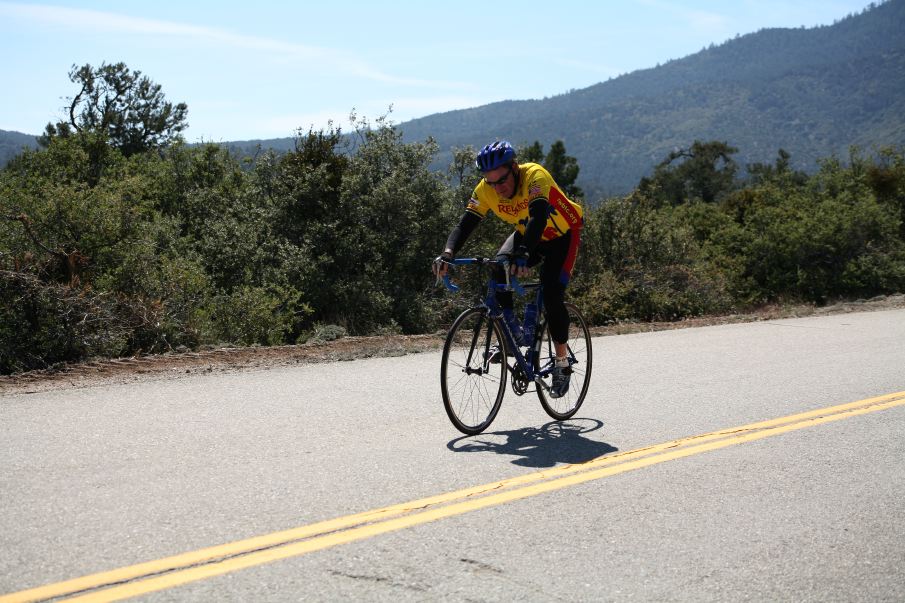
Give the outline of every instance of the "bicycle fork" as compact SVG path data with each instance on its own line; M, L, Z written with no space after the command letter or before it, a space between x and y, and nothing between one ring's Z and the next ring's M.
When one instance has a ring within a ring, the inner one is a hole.
M463 372L467 375L471 375L475 374L479 376L489 372L490 356L490 344L493 334L493 319L488 312L484 315L487 319L486 332L484 326L484 320L479 320L473 331L471 343ZM479 345L483 348L482 361L478 368L472 368L472 362L474 355L477 351ZM483 343L478 343L482 333L486 333Z

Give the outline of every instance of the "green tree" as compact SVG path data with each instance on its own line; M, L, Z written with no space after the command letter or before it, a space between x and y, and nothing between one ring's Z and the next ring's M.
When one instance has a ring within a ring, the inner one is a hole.
M783 181L795 186L803 185L807 180L807 176L804 172L796 171L791 168L791 155L785 150L780 147L774 164L756 163L747 165L747 171L750 177L751 183L755 185L773 181Z
M0 304L8 310L0 314L0 348L14 357L0 360L0 370L23 370L95 355L108 357L138 350L162 351L178 345L198 343L190 326L195 309L202 303L208 282L199 264L172 244L180 238L176 221L164 219L155 207L159 181L156 174L170 171L150 169L159 158L144 162L138 155L126 160L116 149L111 149L106 174L93 186L85 186L85 173L90 171L88 155L78 135L51 140L47 149L23 153L0 176L0 281Z
M80 89L69 101L67 118L54 124L49 123L39 141L45 147L53 137L66 137L74 133L101 133L111 145L121 151L125 157L170 144L186 127L187 107L185 103L172 104L166 100L160 86L138 71L132 72L123 62L114 64L102 63L98 69L86 64L80 67L73 65L69 75L71 81L79 85Z
M551 147L544 160L544 165L567 196L574 199L582 197L584 193L581 188L575 184L580 169L576 158L566 154L566 149L563 141L557 140Z
M722 278L703 254L694 237L694 231L669 207L658 207L643 195L635 194L627 198L606 200L587 209L576 280L570 294L592 321L598 324L623 320L677 320L684 317L725 310L732 303Z
M543 147L539 141L535 141L534 143L524 148L519 148L516 155L519 161L525 163L523 162L543 163L544 157Z
M342 185L341 206L345 217L335 228L323 231L323 237L336 239L337 253L329 258L322 258L327 268L327 279L333 283L331 303L324 308L325 315L351 332L364 333L380 328L398 328L407 333L422 331L436 319L437 310L427 293L432 291L433 279L429 267L431 259L436 256L461 211L463 200L454 199L442 176L428 169L438 146L431 140L421 143L403 143L401 133L381 117L374 126L358 121L356 128L361 143L352 158Z
M476 151L473 146L469 145L463 147L452 147L452 161L448 168L448 179L458 192L457 196L466 197L464 196L469 195L480 179L480 175L475 163Z
M136 226L154 213L147 200L146 184L117 151L111 151L108 161L109 176L91 186L85 186L86 174L91 171L89 154L75 138L54 140L45 151L29 151L18 157L4 173L4 181L10 192L0 203L5 219L20 223L12 238L7 239L16 257L31 257L46 279L76 285L89 282L93 276L107 269L114 260L115 250L134 235Z
M715 141L704 142L695 140L690 148L673 151L656 167L652 177L642 179L638 187L642 193L663 203L674 205L679 205L694 199L699 199L710 204L734 188L736 174L738 167L732 157L739 150L725 142Z
M877 160L866 166L864 170L867 182L870 187L879 200L891 207L900 220L900 238L905 242L905 154L904 150L888 147L880 150Z

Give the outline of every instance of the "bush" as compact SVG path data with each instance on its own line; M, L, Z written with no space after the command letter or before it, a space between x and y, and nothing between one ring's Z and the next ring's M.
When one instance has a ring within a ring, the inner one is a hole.
M586 225L581 253L585 258L581 263L571 294L592 322L597 324L626 320L676 320L709 312L721 312L731 307L732 302L723 279L703 254L685 215L680 211L669 208L658 208L644 197L637 195L626 199L610 200L586 212Z
M307 317L309 310L300 300L300 292L290 288L244 286L231 293L213 296L207 305L196 312L196 319L199 326L201 342L209 344L266 345L276 345L296 342L288 340L297 327L297 323Z
M430 170L438 146L432 140L407 145L393 125L381 118L374 127L360 120L351 138L335 130L299 134L293 152L241 159L219 145L174 146L127 157L93 133L51 137L45 150L25 152L0 173L0 371L7 373L93 357L158 352L207 344L269 345L379 333L424 333L449 324L482 286L487 274L464 268L455 276L464 291L456 298L436 287L429 267L458 218L477 175L468 169L474 150L456 150L452 179ZM788 154L781 153L776 165L755 167L748 183L732 181L734 166L718 152L733 150L723 144L697 147L701 161L664 166L630 196L585 206L586 228L569 294L593 325L617 321L673 320L776 300L823 302L834 298L861 297L905 291L905 162L900 151L888 149L875 159L852 152L849 165L830 157L812 177L789 169ZM493 256L512 227L490 218L474 234L463 254Z
M307 339L307 343L311 343L320 344L341 339L347 335L346 329L338 325L318 323L314 325L313 334Z
M137 352L145 345L144 351L158 350L167 345L165 334L160 328L162 308L159 303L114 293L75 289L65 285L43 282L33 275L18 272L0 271L0 373L6 374L28 370L46 368L62 362L78 361L93 357L117 357L130 352Z

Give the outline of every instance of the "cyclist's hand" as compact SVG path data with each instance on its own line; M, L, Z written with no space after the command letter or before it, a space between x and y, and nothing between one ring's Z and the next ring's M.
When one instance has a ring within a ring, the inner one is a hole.
M525 246L518 246L511 256L510 272L519 278L526 277L530 272L528 265L529 252Z
M448 262L452 257L452 253L445 251L433 261L433 272L438 279L446 275L449 266Z

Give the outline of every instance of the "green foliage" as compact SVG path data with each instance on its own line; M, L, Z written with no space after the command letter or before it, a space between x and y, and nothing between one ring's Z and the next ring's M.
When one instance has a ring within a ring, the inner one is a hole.
M462 148L454 148L452 151L452 160L447 171L448 182L454 187L454 197L458 199L466 199L469 197L482 176L475 163L477 152L475 148L470 145Z
M433 323L435 312L430 303L424 303L424 294L431 289L434 281L429 269L431 259L439 252L451 226L460 214L461 200L454 199L444 181L428 168L437 147L430 139L426 143L404 144L398 131L381 120L375 128L359 121L357 125L360 144L352 158L343 182L340 204L351 218L346 226L336 231L341 250L333 259L333 280L338 295L327 318L348 328L353 333L368 332L394 321L405 332L420 332Z
M760 185L749 190L745 202L737 201L729 206L738 227L713 233L711 254L735 259L735 268L727 271L733 280L737 295L744 301L754 302L787 298L818 302L838 297L871 295L901 290L905 284L902 275L905 248L901 236L901 218L893 206L879 202L858 172L858 165L846 169L836 160L824 162L822 170L805 185L796 188L780 187L773 183Z
M236 288L229 293L221 293L212 297L209 302L197 311L200 330L200 341L211 344L274 345L285 343L287 334L296 330L295 321L298 313L307 314L306 309L301 302L299 293L291 288L287 289L276 287L256 287L247 285Z
M676 320L689 316L725 311L731 307L732 300L725 288L724 280L703 255L690 229L671 210L658 210L650 200L639 194L625 199L614 199L586 211L586 221L577 278L573 286L573 294L580 306L592 322L598 324L629 320Z
M750 183L756 185L772 182L792 186L799 186L804 184L807 180L807 174L801 171L793 170L791 166L791 155L783 149L779 149L774 164L756 163L747 165L747 169Z
M32 275L3 269L0 273L0 373L5 374L40 367L44 367L69 358L89 356L93 350L90 344L92 329L97 323L80 320L82 313L91 301L73 292L70 288L52 283L44 283Z
M544 159L543 164L557 183L568 197L572 199L577 200L584 196L582 189L575 184L577 178L580 170L578 163L575 157L567 155L563 141L557 140L552 146Z
M115 357L126 354L170 349L162 323L163 318L161 303L139 296L130 297L115 292L76 288L43 280L29 273L14 271L0 270L0 374L50 367L61 362L96 357Z
M90 156L84 151L82 136L55 140L44 152L27 152L15 160L0 178L5 195L0 204L7 218L19 223L6 225L8 252L39 273L59 282L85 285L114 266L137 235L141 223L154 219L155 212L148 200L149 183L115 150L110 150L106 158L103 178L91 184L94 179Z
M715 141L705 142L696 140L689 149L681 149L671 152L662 162L657 165L651 178L643 178L638 186L641 192L662 204L678 205L697 199L709 204L731 191L734 185L737 166L731 156L739 151L724 142Z
M346 329L338 325L318 323L314 325L314 327L311 336L306 343L324 343L342 338L347 335Z
M97 69L88 64L80 67L73 66L69 75L71 81L79 86L79 91L70 99L66 120L47 125L44 136L39 139L39 143L45 146L55 137L69 137L73 132L99 134L109 141L111 146L121 151L126 157L168 145L186 128L187 107L185 103L173 104L166 101L160 87L138 71L133 72L122 62L110 65L104 63Z
M536 141L529 146L522 148L518 148L516 155L520 162L524 162L543 163L544 157L543 145L538 141Z
M734 191L723 195L721 203L706 203L700 199L673 207L640 191L624 199L613 199L589 210L574 295L593 323L620 320L668 320L776 301L824 303L834 299L863 297L905 291L905 241L902 236L902 208L905 165L900 151L885 149L878 158L867 158L853 150L848 168L836 159L825 160L819 173L810 178L786 168L783 152L775 166L757 172L747 185L733 184Z
M251 161L217 145L186 146L180 142L128 156L100 132L75 132L47 139L45 148L23 152L0 173L0 373L10 373L96 356L111 357L214 345L272 345L301 342L324 343L347 334L423 333L449 322L465 301L437 290L430 268L480 176L473 167L474 148L459 148L446 174L429 169L439 150L433 140L409 144L383 117L373 124L358 119L352 138L335 129L299 132L289 153L264 152ZM593 324L641 320L674 320L772 301L792 300L821 303L840 297L859 297L905 291L905 158L893 147L873 156L852 149L845 162L830 156L812 177L793 169L790 155L781 149L774 163L751 165L746 182L735 179L734 148L723 142L696 142L688 150L673 152L633 194L586 207L582 246L570 294ZM512 227L491 217L473 235L463 253L493 256ZM577 164L558 141L544 158L565 181L577 172ZM480 275L474 270L456 277L467 291L478 289ZM544 153L538 142L521 157Z

